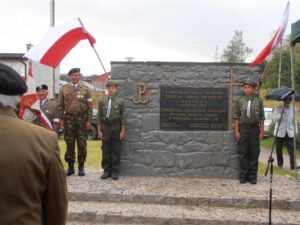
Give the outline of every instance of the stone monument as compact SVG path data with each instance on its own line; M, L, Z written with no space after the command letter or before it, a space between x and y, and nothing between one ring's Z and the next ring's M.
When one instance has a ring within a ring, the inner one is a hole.
M248 75L259 81L259 68L249 68L248 64L208 63L168 62L111 62L112 79L119 83L119 94L125 98L127 120L126 127L126 137L122 147L121 160L121 174L140 176L202 177L227 178L238 178L239 172L239 166L233 127L233 105L235 100L242 92L242 82Z

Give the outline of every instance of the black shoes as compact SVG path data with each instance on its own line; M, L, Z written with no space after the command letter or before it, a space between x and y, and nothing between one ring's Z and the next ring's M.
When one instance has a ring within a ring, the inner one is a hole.
M245 184L247 180L245 179L247 178L240 178L239 182L242 184Z
M241 184L245 184L246 182L250 182L248 183L255 185L253 184L257 184L257 179L252 179L240 178L239 181Z
M106 172L105 172L101 175L101 179L106 179L110 177L110 174Z
M251 185L252 184L254 185L257 184L257 180L255 179L253 179L249 181Z
M82 163L79 163L78 168L79 169L78 172L78 176L85 176L84 165L83 161Z
M112 174L111 177L113 180L118 180L119 179L119 175L117 174Z
M72 176L70 175L75 174L74 166L74 162L70 161L72 162L68 162L68 168L66 172L66 176Z
M72 176L70 175L75 174L75 172L74 168L71 168L69 167L66 172L66 176Z

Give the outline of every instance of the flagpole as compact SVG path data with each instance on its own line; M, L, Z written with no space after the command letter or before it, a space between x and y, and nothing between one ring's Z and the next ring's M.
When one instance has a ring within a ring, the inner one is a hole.
M105 73L107 73L107 72L102 62L98 53L93 44L90 40L91 39L87 38L92 48L93 48L96 55ZM81 20L79 19L81 18L77 18L79 21L85 33L87 34L87 32Z
M55 25L55 0L50 0L50 27L54 27ZM55 68L50 69L52 70L52 78L53 86L52 84L53 90L53 99L55 99L55 79L56 81L55 76Z
M279 62L278 77L278 88L280 88L281 84L281 75L282 61L282 47L283 49L282 43L282 39L281 37L280 44L280 51Z
M262 82L262 80L268 70L271 63L271 61L270 59L267 63L267 65L265 67L260 79L260 82Z

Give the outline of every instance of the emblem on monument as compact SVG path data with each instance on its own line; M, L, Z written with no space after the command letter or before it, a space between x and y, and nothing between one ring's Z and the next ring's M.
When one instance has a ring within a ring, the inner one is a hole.
M148 89L146 85L144 83L138 82L137 85L137 94L132 100L134 104L146 104L148 102L149 98L146 94L147 94Z

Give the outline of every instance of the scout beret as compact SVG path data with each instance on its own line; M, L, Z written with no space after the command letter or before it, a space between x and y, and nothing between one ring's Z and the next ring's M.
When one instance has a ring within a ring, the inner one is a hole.
M19 73L18 73L10 67L4 64L1 64L0 62L0 94L8 95L11 96L16 95L20 95L24 94L27 90L27 86L25 82L26 81L23 81Z
M108 81L110 82L107 82L106 87L113 86L118 87L118 84L112 81Z
M45 90L48 90L48 86L46 84L42 84L42 85L36 87L36 91L43 90L41 89Z
M252 79L248 78L244 81L244 83L242 84L247 85L245 84L252 85L254 87L256 87L256 81L255 83Z
M72 68L68 73L68 75L71 75L73 73L80 72L80 68Z

